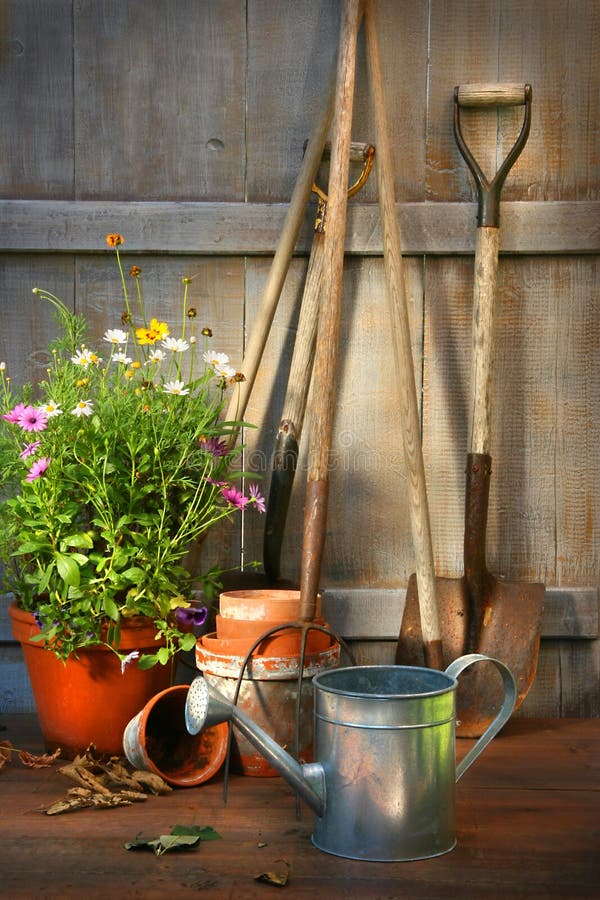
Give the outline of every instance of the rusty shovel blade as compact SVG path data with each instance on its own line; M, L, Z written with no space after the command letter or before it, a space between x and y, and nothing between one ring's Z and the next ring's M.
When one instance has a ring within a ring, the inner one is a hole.
M541 622L545 591L544 584L499 579L487 571L485 559L485 540L491 468L490 456L482 454L469 454L467 460L464 554L465 574L460 578L436 577L436 593L445 666L464 653L481 653L500 660L510 669L516 681L518 695L515 709L522 703L534 680L539 652ZM493 719L502 701L502 684L493 665L483 664L462 674L457 691L457 734L464 737L479 737ZM416 578L413 574L409 581L396 655L396 664L425 666Z

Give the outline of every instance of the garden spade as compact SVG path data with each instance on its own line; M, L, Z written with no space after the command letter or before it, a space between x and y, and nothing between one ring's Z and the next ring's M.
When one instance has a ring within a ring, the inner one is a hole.
M445 664L465 653L477 652L502 660L514 674L518 691L517 706L523 701L533 681L538 659L544 584L501 580L490 573L486 565L485 543L491 471L490 438L494 300L498 265L500 193L507 175L526 143L531 120L531 86L515 84L478 84L457 86L454 99L454 130L458 146L475 180L478 197L478 208L472 331L471 400L466 478L464 547L464 574L462 578L436 578L436 592ZM461 107L524 106L524 116L520 134L491 181L487 179L463 138L460 119ZM479 671L463 679L457 695L458 734L471 737L479 736L492 720L501 698L501 687L488 667L482 665ZM396 656L396 663L424 665L416 577L412 575L409 583Z

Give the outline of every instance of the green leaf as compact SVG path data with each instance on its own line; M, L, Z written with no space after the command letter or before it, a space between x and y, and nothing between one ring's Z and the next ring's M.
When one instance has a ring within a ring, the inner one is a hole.
M198 835L201 840L215 840L222 839L222 836L210 826L190 825L174 825L171 831L171 835Z
M165 665L169 662L170 656L169 648L165 646L160 648L157 653L157 658L159 663Z
M120 573L121 577L125 580L134 583L138 583L143 580L146 576L146 572L142 568L134 566L127 569Z
M138 658L138 668L145 670L150 668L159 663L158 654L144 654Z
M80 570L75 560L68 556L58 552L55 555L57 569L60 576L67 586L71 586L78 587L80 583Z
M152 840L135 839L135 841L126 843L124 846L126 850L150 849L158 856L170 850L181 849L189 849L199 844L201 839L199 835L161 835L157 838Z
M14 556L18 555L35 553L39 552L43 548L47 548L50 546L47 541L42 541L28 540L19 545L12 555Z
M195 645L197 640L196 635L192 632L184 635L179 639L179 649L183 651L188 651L192 649Z
M63 539L62 543L66 546L88 549L92 549L94 545L91 537L86 532L81 532L69 536Z
M119 617L119 613L118 608L114 600L110 597L105 597L103 601L103 606L104 610L108 617L114 621L118 621Z

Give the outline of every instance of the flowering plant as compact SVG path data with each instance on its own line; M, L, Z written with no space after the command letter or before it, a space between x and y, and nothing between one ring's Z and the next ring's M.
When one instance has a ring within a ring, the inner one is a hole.
M157 652L141 656L137 665L166 664L178 649L192 649L196 637L189 628L207 614L190 603L191 576L183 564L190 547L217 521L251 505L264 512L264 501L254 484L245 495L234 483L245 475L234 470L237 451L231 448L240 423L220 420L228 388L244 378L233 370L226 355L210 350L211 331L206 327L196 336L195 311L186 304L190 279L183 278L183 325L177 338L167 323L146 314L139 267L131 267L136 299L134 315L119 250L123 237L109 234L106 242L115 249L125 305L119 328L109 328L96 348L87 338L87 322L51 293L34 287L34 294L52 304L61 327L59 338L49 346L51 357L46 379L34 386L26 384L16 396L4 364L0 364L0 456L2 487L0 503L0 555L5 566L5 581L24 609L33 612L40 629L39 637L63 660L84 646L104 643L117 653L122 619L139 615L153 618L159 641ZM219 576L215 568L200 577L206 594Z

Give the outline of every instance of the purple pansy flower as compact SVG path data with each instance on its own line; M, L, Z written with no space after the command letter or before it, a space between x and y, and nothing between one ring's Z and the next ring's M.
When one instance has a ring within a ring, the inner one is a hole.
M192 607L187 608L179 607L176 609L175 616L178 626L183 628L188 627L200 627L206 622L208 615L208 609L206 606L198 607Z

